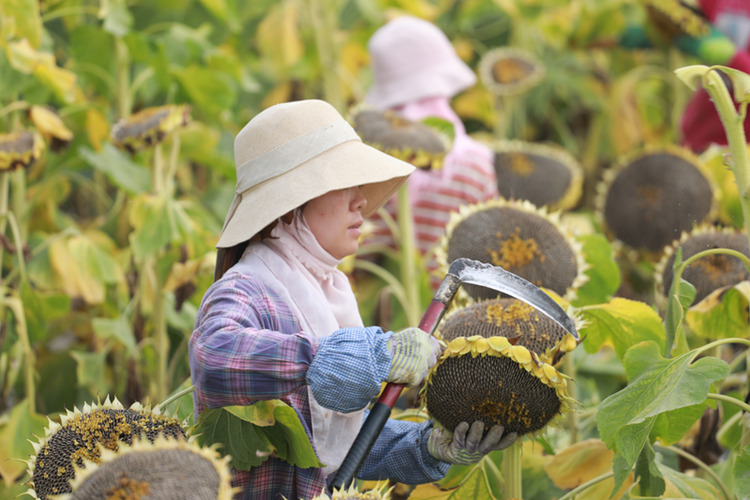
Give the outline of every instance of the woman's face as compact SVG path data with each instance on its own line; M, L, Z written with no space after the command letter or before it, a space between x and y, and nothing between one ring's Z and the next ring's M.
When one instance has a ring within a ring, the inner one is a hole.
M367 202L359 187L355 187L339 190L331 191L308 202L304 207L303 214L307 223L320 245L331 255L337 259L341 259L356 252L358 245L358 239L361 233L360 227L364 221L361 211L366 206Z

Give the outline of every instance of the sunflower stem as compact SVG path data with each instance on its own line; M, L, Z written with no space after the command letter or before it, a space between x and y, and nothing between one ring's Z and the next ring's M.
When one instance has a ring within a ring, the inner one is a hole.
M503 469L503 474L505 481L503 492L503 500L522 499L522 469L521 465L522 451L521 443L517 442L505 449L502 465Z
M725 485L718 475L705 463L693 455L675 446L663 446L655 443L654 447L670 451L690 461L696 465L715 481L719 485L726 500L732 500L732 498L727 490Z
M8 205L9 196L10 172L2 172L0 175L0 235L4 235L7 223ZM2 266L4 255L4 247L0 244L0 283L2 283ZM0 320L3 316L0 313Z
M116 49L116 70L117 98L118 112L121 119L129 117L132 110L132 106L130 88L130 58L127 46L123 40L119 37L115 39Z
M713 399L718 401L722 401L728 403L733 404L741 409L746 412L750 413L750 405L738 399L726 395L714 393L708 393L707 399Z
M3 301L12 311L16 319L17 331L22 346L24 361L24 379L26 395L26 399L28 399L30 413L35 413L36 398L35 391L34 372L35 356L30 343L25 317L23 303L19 297L4 297Z
M575 410L566 415L566 426L568 430L570 439L570 445L577 443L578 437L579 415ZM576 370L575 363L573 359L572 353L568 353L563 358L563 373L571 378L571 381L576 379ZM569 396L575 400L576 398L576 387L574 383L568 383L567 388Z
M339 77L336 71L338 59L335 55L336 50L334 36L336 29L335 21L339 10L326 2L325 8L319 0L309 0L310 17L318 51L323 78L324 99L340 112L344 111L345 105Z
M21 167L12 173L11 181L13 190L12 195L12 205L14 213L20 229L21 245L26 241L28 230L27 225L26 186L26 170ZM19 246L18 251L23 251Z
M160 411L167 408L169 404L195 391L195 387L196 386L192 385L172 395L162 402L156 405L153 409L155 411Z
M152 169L152 187L154 194L161 194L164 189L164 161L162 151L162 145L160 141L154 146L152 162L153 162Z
M573 500L578 494L595 485L614 476L614 472L608 472L597 477L581 485L569 492L558 500Z
M407 304L406 317L409 326L416 326L420 321L420 303L416 253L415 234L408 187L406 183L399 188L398 195L398 221L401 237L400 267L401 275L401 281L405 289Z
M174 132L172 135L172 147L170 153L168 170L165 183L167 189L170 196L173 196L175 191L175 178L178 165L180 146L181 146L179 133Z

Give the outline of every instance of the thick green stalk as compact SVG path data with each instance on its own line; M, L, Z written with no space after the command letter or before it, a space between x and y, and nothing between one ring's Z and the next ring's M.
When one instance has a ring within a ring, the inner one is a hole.
M31 347L25 318L23 305L19 297L4 297L5 304L12 310L16 320L17 329L17 333L22 344L24 360L24 377L26 396L29 402L29 407L30 413L34 413L36 401L34 375L35 357L34 352Z
M574 362L572 353L567 353L563 358L563 373L571 378L571 381L567 386L568 393L571 398L575 400L577 390L576 386L572 381L575 380L576 372L575 362ZM568 431L570 439L569 443L571 445L576 443L578 438L579 413L574 411L567 414L566 419L566 427Z
M337 58L335 55L336 49L333 35L337 28L335 20L339 10L327 3L323 6L319 0L309 0L312 25L319 55L323 78L324 98L340 112L344 112L345 105L339 77L336 71Z
M512 139L515 138L514 129L514 116L516 105L516 100L519 96L503 96L499 95L495 97L496 103L495 107L497 116L494 138L500 140Z
M522 454L522 447L519 441L504 450L503 463L502 462L503 474L505 481L503 492L503 500L522 499L522 466L521 462Z
M155 411L159 411L162 409L167 409L168 405L180 398L195 391L195 387L196 386L192 385L176 393L157 405L152 409Z
M26 170L21 168L13 171L11 180L13 189L12 196L12 203L13 211L19 224L22 242L22 244L26 242L28 234L26 195ZM16 249L21 252L22 248Z
M0 235L4 235L7 223L8 205L10 172L2 172L0 175ZM2 277L2 266L4 254L4 249L2 245L0 245L0 284ZM0 320L3 316L0 312Z
M569 492L558 500L573 500L577 495L590 487L614 476L614 472L608 472L597 477L579 486L573 490Z
M405 311L409 326L417 326L420 321L420 304L418 275L416 259L417 255L414 226L408 188L406 183L398 190L398 221L401 237L400 267L401 271L401 280L404 287L409 308Z
M175 191L175 177L178 165L180 146L180 137L178 133L173 133L172 136L173 145L170 153L168 169L165 181L165 185L169 196L173 196Z
M726 135L731 154L731 167L736 179L742 207L746 234L750 239L750 156L748 152L743 123L744 117L737 113L730 95L718 72L712 69L705 73L702 79L703 86L710 95L722 122Z
M740 400L726 395L714 393L710 393L707 395L707 399L713 399L718 401L722 401L728 403L733 404L746 412L750 413L750 405Z
M154 193L158 195L162 193L164 189L164 163L161 143L158 143L154 146L152 162L152 189Z
M117 84L117 96L118 112L121 119L129 117L132 110L130 87L130 58L127 46L121 38L116 38L117 74L116 80Z

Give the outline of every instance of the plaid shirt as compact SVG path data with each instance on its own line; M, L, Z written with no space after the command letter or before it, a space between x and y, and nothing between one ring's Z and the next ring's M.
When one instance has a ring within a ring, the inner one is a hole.
M312 443L312 425L306 382L324 393L330 392L326 402L339 400L337 411L351 411L350 406L364 407L378 391L390 368L390 357L385 344L389 336L376 327L343 329L328 337L317 339L301 331L299 322L278 295L253 277L230 271L210 288L204 296L189 345L191 373L196 389L194 394L196 417L205 409L236 405L250 405L260 400L279 399L295 409ZM433 425L389 420L360 472L359 479L392 479L410 485L440 480L451 465L434 459L427 451L427 441ZM307 500L321 493L326 484L322 469L295 467L275 457L271 457L261 465L249 471L233 470L233 486L242 487L237 499L276 500L283 496L290 500L301 498ZM347 398L342 398L341 384L326 383L334 355L337 360L338 380L353 384L346 388ZM315 358L319 350L326 355Z

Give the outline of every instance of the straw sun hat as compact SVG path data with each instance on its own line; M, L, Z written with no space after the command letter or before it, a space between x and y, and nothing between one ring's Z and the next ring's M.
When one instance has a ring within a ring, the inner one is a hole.
M427 21L412 16L402 16L389 22L375 32L368 42L368 48L372 58L373 84L366 98L367 102L382 109L392 108L411 102L433 97L451 97L476 83L477 79L475 74L457 55L450 41L438 27Z
M255 116L237 135L234 146L237 177L235 196L228 213L217 248L226 249L247 241L276 219L309 201L330 191L359 186L368 203L362 212L363 218L371 215L391 197L414 169L412 166L364 144L351 126L330 104L320 100L307 100L276 105Z

